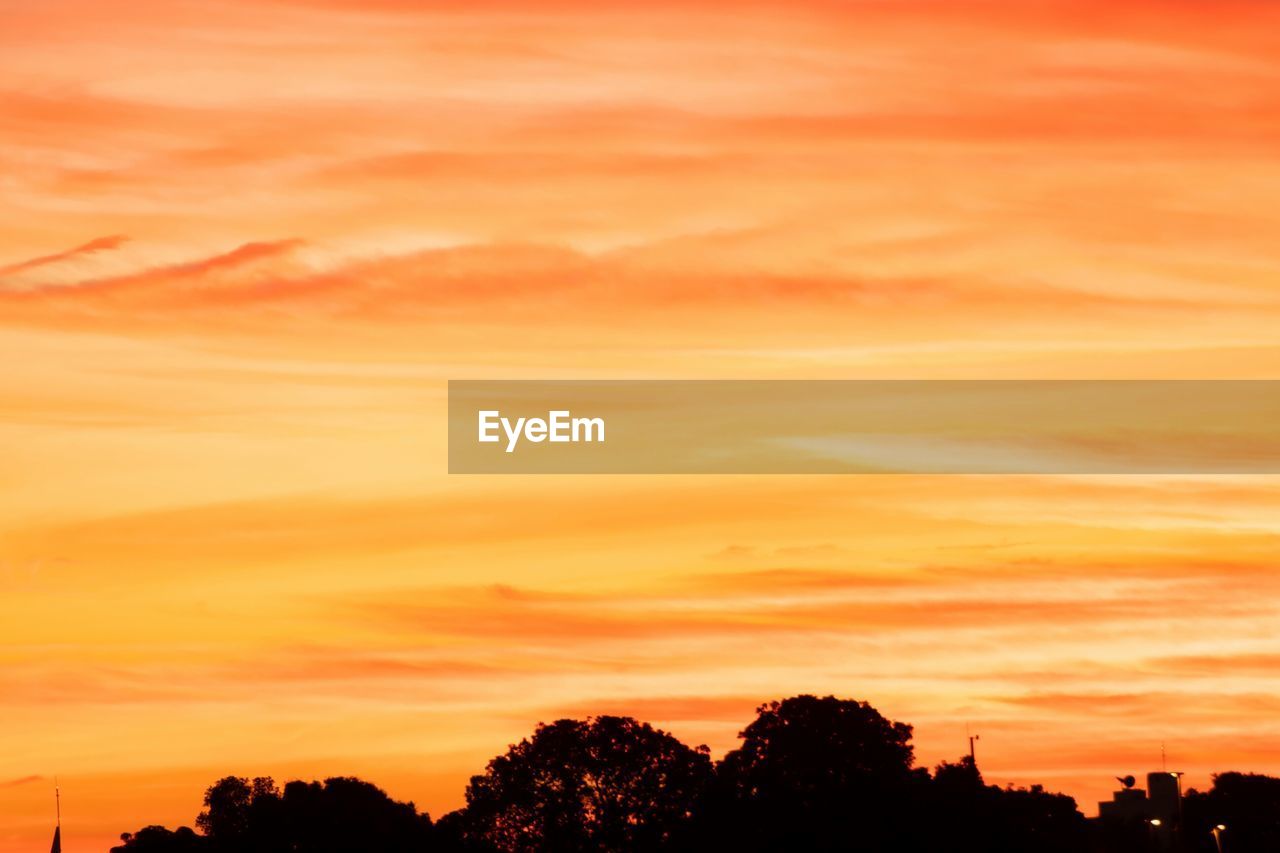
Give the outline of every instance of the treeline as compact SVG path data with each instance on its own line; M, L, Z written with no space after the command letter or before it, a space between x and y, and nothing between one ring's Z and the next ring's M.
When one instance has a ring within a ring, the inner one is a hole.
M915 766L910 725L888 720L865 702L801 696L759 707L756 719L741 733L742 745L714 763L706 747L691 748L667 733L627 717L605 716L540 725L534 734L491 761L467 786L465 807L434 821L411 803L396 802L371 783L345 777L277 786L271 779L224 778L208 789L195 829L152 827L125 834L113 853L470 853L648 851L984 851L988 853L1088 853L1106 849L1109 840L1089 826L1072 798L1041 789L988 786L967 756L929 770ZM1188 815L1199 821L1223 821L1216 791L1188 796ZM1275 850L1280 833L1267 835L1266 820L1257 821L1260 847L1232 846L1232 851ZM1233 821L1240 827L1252 807L1236 797ZM1124 850L1144 850L1147 838L1123 838Z

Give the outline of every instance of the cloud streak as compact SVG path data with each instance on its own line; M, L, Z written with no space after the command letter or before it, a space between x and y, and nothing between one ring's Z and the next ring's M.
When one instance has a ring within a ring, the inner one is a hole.
M129 238L123 235L113 235L95 239L74 248L56 253L42 256L0 267L0 276L14 276L31 270L72 260L99 252L114 250L126 243Z

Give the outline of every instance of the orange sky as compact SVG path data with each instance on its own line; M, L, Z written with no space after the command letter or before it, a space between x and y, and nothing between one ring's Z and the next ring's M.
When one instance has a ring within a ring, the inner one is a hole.
M922 762L959 756L971 724L989 780L1060 787L1091 813L1115 775L1158 768L1160 744L1197 785L1215 768L1280 772L1279 479L1072 477L447 478L443 469L447 378L1095 378L1280 378L1280 7L1268 2L812 2L723 4L423 3L406 0L0 1L0 450L0 853L48 844L53 774L62 778L67 851L102 851L120 831L193 820L204 785L223 775L362 775L438 814L460 803L466 777L541 719L595 712L633 713L722 753L760 701L803 691L864 698L915 727Z

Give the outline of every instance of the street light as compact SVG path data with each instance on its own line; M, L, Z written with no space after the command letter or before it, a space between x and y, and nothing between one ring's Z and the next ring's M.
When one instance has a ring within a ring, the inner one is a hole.
M1223 853L1222 833L1226 830L1226 826L1222 824L1219 824L1211 829L1211 834L1214 838L1217 850L1217 853Z
M1148 827L1148 850L1155 850L1163 846L1159 844L1159 834L1163 821L1158 818L1151 818L1144 820Z

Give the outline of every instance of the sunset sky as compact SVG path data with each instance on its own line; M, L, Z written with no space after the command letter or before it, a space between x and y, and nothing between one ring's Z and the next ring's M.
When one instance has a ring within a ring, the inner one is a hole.
M438 815L461 804L467 777L541 720L603 712L633 714L722 755L762 701L806 691L859 698L914 726L920 763L959 757L974 731L987 780L1063 789L1090 815L1122 774L1160 768L1160 749L1200 787L1214 770L1280 771L1280 477L449 477L445 472L446 380L474 378L1280 378L1280 4L1215 0L1111 2L747 2L739 4L363 0L0 0L0 656L0 853L44 849L52 832L54 774L62 781L65 850L103 852L123 830L193 822L204 787L225 774L286 778L358 774Z

